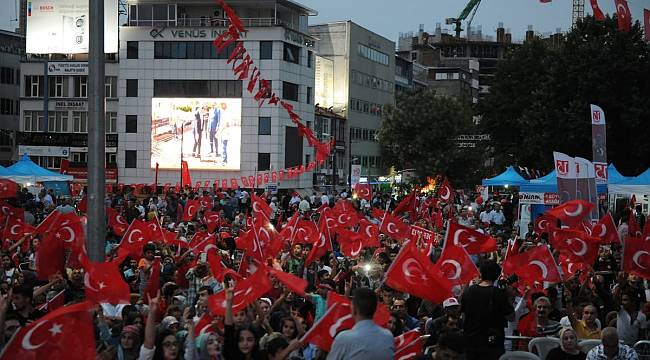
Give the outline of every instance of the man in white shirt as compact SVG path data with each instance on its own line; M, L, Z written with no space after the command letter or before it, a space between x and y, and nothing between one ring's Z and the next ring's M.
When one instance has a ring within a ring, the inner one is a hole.
M490 216L491 206L488 204L487 204L484 209L479 215L479 219L481 223L490 223Z
M505 216L502 211L501 208L500 204L495 204L493 210L489 213L490 219L491 224L499 226L502 226L505 222Z

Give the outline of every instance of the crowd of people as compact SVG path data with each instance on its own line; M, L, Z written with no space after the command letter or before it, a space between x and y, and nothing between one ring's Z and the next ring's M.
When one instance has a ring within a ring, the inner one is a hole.
M370 198L359 199L353 191L267 194L260 190L242 189L223 191L214 189L173 191L163 194L137 194L127 188L106 195L105 205L130 223L140 220L155 222L175 239L151 239L137 256L120 252L125 240L107 219L105 246L106 261L118 261L120 274L131 295L129 303L100 303L92 309L97 359L175 359L394 359L455 359L497 359L507 350L525 350L531 338L556 337L558 346L545 355L548 360L577 359L638 359L634 345L647 338L647 284L643 278L621 271L622 244L600 245L595 263L556 283L524 283L517 275L505 274L501 266L507 257L541 246L551 246L555 259L560 255L551 245L548 233L538 233L530 223L524 236L519 236L517 194L497 195L484 200L480 194L458 192L447 204L434 193L416 193L417 214L393 213L406 224L418 226L435 233L434 245L427 249L420 238L412 238L434 266L445 246L448 222L454 222L492 236L497 241L494 251L470 255L480 272L472 281L452 287L451 295L438 304L389 287L383 280L406 241L379 233L377 246L365 246L355 257L343 254L341 234L332 236L332 249L313 259L314 242L285 238L279 251L260 265L242 247L244 232L252 227L253 198L260 198L272 209L268 220L278 231L291 225L292 219L318 224L323 209L344 202L361 217L382 228L374 210L398 210L404 195L376 189ZM64 271L42 278L38 276L38 253L49 239L29 229L17 240L8 239L4 226L1 264L4 276L0 282L0 341L5 348L17 332L53 311L87 299L88 283L83 268L68 251ZM11 208L20 209L27 228L36 229L53 212L84 215L78 199L60 198L45 190L35 196L24 189L2 201ZM272 277L272 288L243 308L239 308L237 283L266 267L280 273ZM345 302L337 297L349 299L349 311L329 327L332 339L328 349L313 337L314 328ZM218 268L205 252L186 245L197 233L209 233L221 263ZM628 222L633 216L638 226L646 228L642 209L626 209L614 215L622 241L627 235ZM279 279L284 273L307 282L304 291L296 291ZM201 200L201 209L187 218L188 203ZM579 344L586 339L601 339L601 343L589 350ZM208 226L207 214L218 214L218 227ZM224 313L214 313L215 304L223 304ZM6 350L2 358L12 358ZM347 320L352 326L340 326ZM11 216L4 214L6 224Z

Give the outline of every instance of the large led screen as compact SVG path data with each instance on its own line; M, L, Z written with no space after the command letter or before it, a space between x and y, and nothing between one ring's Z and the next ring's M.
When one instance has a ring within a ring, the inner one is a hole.
M89 41L89 0L29 0L27 4L26 35L26 52L39 54L56 53L72 54L77 53L87 53ZM104 49L106 53L116 53L118 49L118 0L104 0Z
M188 162L189 169L212 170L240 170L241 126L241 99L225 98L153 98L152 103L151 144L151 167L155 169L156 163L163 169L180 169L181 159Z

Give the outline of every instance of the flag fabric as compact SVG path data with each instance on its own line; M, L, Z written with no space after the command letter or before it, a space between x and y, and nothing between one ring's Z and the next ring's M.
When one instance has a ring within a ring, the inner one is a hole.
M644 9L644 37L646 42L650 42L650 10L648 9Z
M116 210L107 206L106 212L108 219L108 223L112 230L115 235L119 236L123 236L129 226L129 224L125 218Z
M265 271L260 269L244 280L238 281L234 289L234 295L232 303L233 315L242 310L272 289L272 284ZM224 315L226 302L225 291L221 291L208 297L208 307L213 315Z
M372 186L369 184L365 184L357 183L353 188L353 194L358 198L370 201L372 200Z
M297 226L295 232L293 239L292 245L297 243L300 244L312 244L319 240L320 234L317 225L313 221L305 220L298 220Z
M627 0L615 0L616 9L617 15L618 27L619 31L628 32L631 30L632 20L631 13L628 4Z
M598 4L598 0L590 0L590 3L595 20L600 21L601 21L605 20L605 16L600 8Z
M405 212L409 215L410 219L414 222L417 217L417 200L416 191L413 191L401 200L392 213L394 216L399 217Z
M359 228L358 232L364 236L364 245L368 247L380 247L379 236L379 230L378 226L364 218L359 221Z
M611 213L607 213L599 220L597 224L593 226L592 231L592 235L600 238L602 244L606 244L613 243L620 244L621 240L620 238ZM650 222L646 222L646 224L650 223Z
M219 213L220 212L207 210L203 213L204 219L208 232L213 233L215 232L220 225L221 222Z
M188 162L182 159L181 164L181 180L183 185L190 185L190 187L192 183Z
M594 208L596 206L590 202L583 200L571 200L552 209L547 211L546 214L560 220L567 225L573 227L577 227L585 217L589 215Z
M419 358L422 354L423 350L423 345L422 341L419 337L409 343L408 343L399 349L395 348L395 353L393 358L397 360L407 360Z
M7 360L23 360L56 359L79 360L95 359L96 355L95 344L95 334L92 317L89 311L94 305L86 301L79 303L59 308L19 329L0 355L0 359Z
M219 282L224 283L224 279L226 275L230 275L234 279L239 280L243 278L236 272L233 269L225 267L222 263L222 259L215 248L212 248L207 251L207 262L210 267L212 274Z
M419 329L413 329L398 336L394 338L394 345L396 354L408 346L414 341L420 338L420 333Z
M450 184L449 183L448 179L445 178L445 179L438 190L438 195L441 201L446 202L444 203L449 204L453 202L455 196L454 191Z
M446 299L450 297L452 284L446 278L442 278L432 271L432 264L428 257L419 251L413 241L409 241L402 246L402 248L399 253L385 274L384 283L394 289L400 291L425 299L437 304L441 303Z
M288 219L287 223L281 230L279 234L282 239L287 242L291 244L293 243L300 216L297 210L292 216L292 217ZM323 218L321 214L321 222Z
M355 323L349 308L336 302L325 313L303 336L299 341L303 344L311 343L315 345L320 349L329 353L335 337L339 332L352 328Z
M266 270L268 274L273 276L289 290L294 293L304 298L307 297L305 290L307 288L308 284L307 280L301 278L289 273L269 267L265 266L257 271Z
M550 233L551 230L557 227L557 219L552 216L547 214L544 214L537 217L534 222L534 231L539 234L546 233Z
M635 215L633 211L629 211L628 224L628 235L626 236L631 236L635 237L640 236L642 235L642 231L638 223Z
M66 289L62 290L45 303L38 307L39 310L47 312L51 312L65 305L65 290Z
M26 233L31 233L35 232L35 228L30 225L26 223L20 218L12 216L11 217L7 217L4 229L3 230L3 237L5 241L9 240L13 242L17 241L24 237Z
M147 304L149 298L155 298L160 290L161 261L159 257L156 257L151 266L149 270L150 274L149 275L149 280L144 293L144 300Z
M622 270L629 273L639 276L645 279L650 279L650 242L643 239L643 238L635 236L627 236L624 241L623 253Z
M353 227L357 226L359 221L359 217L354 209L349 209L343 206L338 208L335 207L332 212L332 216L335 221L334 226L338 228L341 227L346 228Z
M471 228L464 226L452 221L450 221L446 239L445 246L452 245L463 247L470 255L478 254L496 251L497 247L496 240L491 236L487 234L483 234Z
M389 323L391 315L390 311L387 306L378 301L376 310L372 320L378 325L384 327ZM347 307L351 310L352 303L351 299L343 295L339 294L335 292L328 292L328 296L326 306L328 309L334 305L334 304L338 304Z
M7 198L12 198L17 196L17 193L20 187L17 183L9 179L0 179L0 198L4 199Z
M198 212L200 208L201 205L199 200L194 199L192 200L187 200L187 201L183 210L183 214L182 221L187 222L191 221Z
M266 202L265 200L259 197L252 193L251 198L251 204L253 216L254 218L261 226L269 222L273 212L270 206Z
M39 279L48 279L49 276L59 273L63 274L65 262L63 241L57 238L50 233L41 242L36 252L36 262L37 274Z
M304 266L308 266L316 260L324 256L328 251L332 251L333 249L330 232L332 230L328 227L325 219L322 216L319 222L319 231L320 235L319 240L315 243L306 257Z
M434 271L440 274L449 280L450 283L454 285L463 285L467 284L479 275L479 271L469 255L463 247L447 244L434 267Z
M364 246L364 235L342 228L338 228L334 231L336 231L337 237L337 241L339 242L341 251L346 257L355 258L359 257Z
M378 209L372 209L372 216L380 220L379 230L386 235L394 239L399 240L406 240L410 238L411 234L409 226L404 223L400 220L388 213Z
M575 262L571 261L568 257L564 255L560 255L558 262L562 270L564 280L567 281L576 276L579 276L580 283L584 283L589 274L592 269L590 265L580 262Z
M142 250L145 244L151 240L151 230L147 223L139 219L134 219L123 236L119 245L118 254L129 255L133 258L140 258L142 254Z
M586 232L569 229L559 229L553 232L552 242L553 248L557 250L568 258L572 262L579 262L584 263L590 266L592 266L598 255L598 251L600 243L600 238L589 236Z
M85 213L87 213L87 196L84 196L79 202L76 207L77 211Z
M84 265L85 271L84 278L85 294L87 299L96 303L101 303L106 302L114 305L119 304L126 304L130 303L130 290L129 286L123 279L119 270L119 264L115 262L109 262L95 263L87 261Z
M530 284L537 282L555 282L553 283L561 282L561 276L549 248L545 245L540 245L516 256L505 259L514 270L515 274L519 277L522 282Z

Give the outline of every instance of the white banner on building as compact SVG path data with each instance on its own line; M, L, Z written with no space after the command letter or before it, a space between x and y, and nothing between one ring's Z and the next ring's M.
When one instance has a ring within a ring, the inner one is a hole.
M70 153L70 147L48 146L34 146L20 145L18 151L20 155L26 154L30 156L43 156L68 157Z
M360 182L361 174L361 165L355 164L356 165L351 165L351 175L350 177L351 187L353 187L358 183Z
M88 62L48 62L48 75L88 75Z

